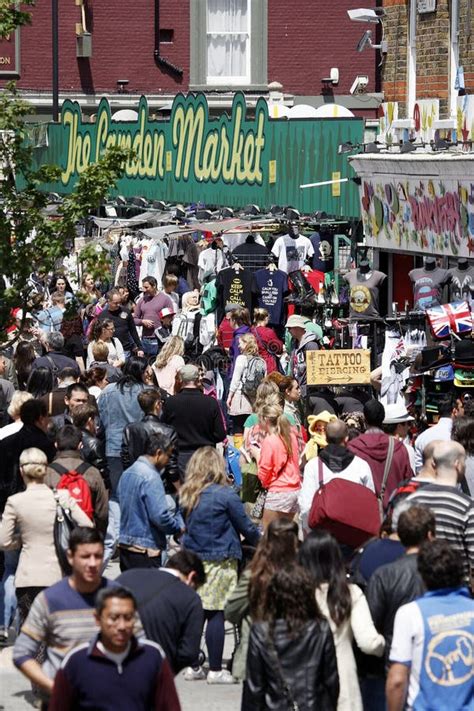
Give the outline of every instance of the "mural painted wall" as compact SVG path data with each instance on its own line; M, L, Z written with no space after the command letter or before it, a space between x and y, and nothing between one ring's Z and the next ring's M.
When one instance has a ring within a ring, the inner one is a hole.
M269 120L267 104L263 98L258 101L252 116L247 115L244 95L238 92L234 98L231 115L224 114L216 119L210 118L206 98L203 94L177 95L174 101L169 121L150 121L146 97L140 99L137 121L131 122L116 122L112 119L109 103L103 98L94 124L82 122L79 104L67 100L62 106L60 123L48 125L47 146L35 143L35 159L38 164L53 163L62 168L61 182L49 185L47 189L66 194L88 164L96 161L110 145L118 145L133 148L136 157L127 163L125 176L117 185L117 194L186 203L200 200L209 205L226 205L238 207L254 203L265 209L273 205L291 205L305 212L323 210L331 215L357 218L360 214L357 188L352 181L340 184L340 190L334 190L332 185L302 190L299 185L332 179L333 172L349 178L355 175L344 155L338 155L338 146L347 140L357 144L363 140L363 120L354 118Z
M362 217L367 243L374 247L392 250L403 250L421 253L470 257L474 256L474 181L450 179L443 180L427 178L398 179L393 176L373 176L373 178L363 178L360 186Z

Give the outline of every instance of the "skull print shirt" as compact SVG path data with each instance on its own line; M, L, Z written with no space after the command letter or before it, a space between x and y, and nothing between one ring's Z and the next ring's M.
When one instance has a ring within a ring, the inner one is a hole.
M379 287L385 280L387 276L383 273L375 270L368 272L368 278L365 280L358 270L352 270L344 277L350 287L350 317L354 319L367 320L373 319L379 317Z

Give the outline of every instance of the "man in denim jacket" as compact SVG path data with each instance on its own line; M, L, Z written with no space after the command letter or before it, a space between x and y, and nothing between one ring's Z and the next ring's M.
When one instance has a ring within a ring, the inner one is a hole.
M172 450L172 444L168 437L160 433L151 436L147 445L146 454L138 458L134 464L124 471L119 482L118 491L121 513L119 542L120 554L120 566L122 571L134 568L152 568L161 566L163 552L166 548L166 535L181 534L184 530L184 523L180 513L171 513L168 507L166 496L160 473L168 463Z

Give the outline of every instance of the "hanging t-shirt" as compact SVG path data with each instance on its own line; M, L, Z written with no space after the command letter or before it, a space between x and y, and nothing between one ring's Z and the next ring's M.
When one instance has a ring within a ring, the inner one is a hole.
M415 310L425 311L427 309L440 304L442 297L442 289L449 281L450 276L447 270L440 268L436 268L433 270L427 270L424 268L420 268L409 271L409 277L413 285L414 297L414 306Z
M264 267L268 264L268 250L266 247L254 242L246 242L233 250L232 254L240 262L241 266L255 272L255 271Z
M449 275L451 276L451 280L449 288L450 297L450 301L455 301L467 299L469 302L471 299L471 292L470 287L474 287L474 267L470 267L467 269L463 270L456 267L448 270Z
M307 259L313 256L314 250L310 240L307 237L300 235L295 239L287 234L277 238L272 248L272 252L278 259L278 265L279 269L287 273L298 270L305 264Z
M213 274L217 275L220 270L227 266L227 261L222 249L210 247L200 252L198 259L199 275L201 281L205 278L203 277Z
M228 304L238 304L247 308L251 311L252 307L252 298L258 292L255 281L254 276L249 270L243 269L236 270L233 268L228 268L221 271L218 275L216 281L218 304L218 320L220 321L224 313L225 306Z
M257 300L258 306L267 309L269 313L269 323L275 325L281 324L283 317L284 298L288 291L288 278L285 272L278 270L261 269L255 272L255 280L259 295Z
M334 270L334 235L328 232L314 232L309 238L312 244L314 250L314 254L312 264L313 268L326 273Z
M378 300L379 294L379 286L385 281L386 276L383 272L375 271L368 272L369 276L367 279L361 278L359 270L355 269L346 274L344 278L350 286L350 317L357 319L373 319L379 317L379 304Z

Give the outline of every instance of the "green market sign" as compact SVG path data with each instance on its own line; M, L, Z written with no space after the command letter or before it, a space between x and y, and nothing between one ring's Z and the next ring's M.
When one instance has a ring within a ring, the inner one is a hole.
M224 113L218 118L210 118L205 94L178 94L174 100L170 120L150 120L148 104L145 97L140 98L137 120L130 122L113 121L109 101L101 99L95 123L83 123L79 104L67 100L62 107L60 123L48 125L48 146L35 148L35 158L38 164L55 163L61 167L61 181L47 186L50 190L67 193L88 165L98 160L110 146L121 146L133 150L135 157L127 162L124 176L117 184L117 194L178 202L202 201L209 205L227 205L239 207L254 202L264 209L273 204L290 205L304 211L325 210L328 214L344 217L359 217L358 188L351 182L301 190L300 184L331 180L335 173L340 178L355 176L345 157L337 154L338 145L344 141L361 142L363 133L363 120L351 118L317 119L269 119L267 102L260 97L250 117L247 111L244 94L236 93L230 115Z

